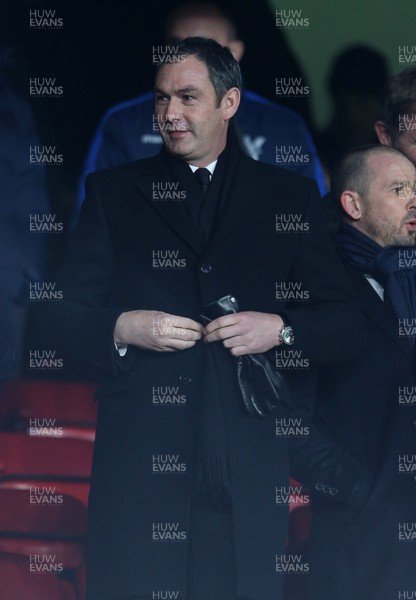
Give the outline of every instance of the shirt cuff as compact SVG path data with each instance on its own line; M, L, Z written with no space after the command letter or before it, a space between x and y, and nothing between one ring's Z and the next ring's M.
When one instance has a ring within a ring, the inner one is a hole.
M120 356L123 357L125 356L127 352L128 346L127 344L119 343L114 342L115 347Z

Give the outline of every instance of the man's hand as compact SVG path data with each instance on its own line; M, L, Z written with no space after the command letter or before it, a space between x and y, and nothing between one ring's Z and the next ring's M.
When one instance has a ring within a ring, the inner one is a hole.
M283 320L279 315L249 311L222 316L209 323L205 328L205 342L209 342L222 341L224 346L229 349L232 355L237 357L242 355L266 352L275 346L280 345L279 334L283 326Z
M189 318L177 316L158 311L140 310L135 310L122 313L117 320L114 332L114 341L118 344L132 344L144 349L164 352L182 350L190 348L203 336L203 325Z

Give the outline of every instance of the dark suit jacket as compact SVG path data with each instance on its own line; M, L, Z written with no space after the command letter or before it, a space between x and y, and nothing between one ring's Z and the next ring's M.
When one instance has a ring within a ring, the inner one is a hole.
M348 265L350 289L361 306L365 319L362 341L350 364L321 371L318 381L314 425L328 442L327 454L323 453L318 461L311 460L311 456L295 457L293 473L314 492L314 512L309 550L311 564L310 599L357 600L398 598L399 591L416 590L416 383L415 360L408 340L400 336L399 323L388 301L383 302L362 274ZM344 504L337 503L337 495L330 492L341 483L350 491L343 496ZM333 472L328 467L328 457L335 457ZM354 473L353 464L360 466Z
M121 361L113 347L113 329L120 312L137 308L159 310L200 320L201 307L231 292L237 296L241 309L277 313L284 309L296 332L296 350L309 365L321 365L343 360L352 350L351 331L357 315L340 280L340 265L322 224L315 184L310 180L254 161L239 151L235 168L226 172L227 201L207 249L202 250L184 201L162 201L152 198L153 184L170 180L161 156L91 175L87 181L87 198L73 241L56 282L63 291L64 301L49 308L47 326L65 365L89 364L108 376L98 391L99 412L90 501L89 600L112 600L138 596L151 597L156 590L185 591L186 534L188 524L196 409L202 396L201 381L206 349L202 341L188 351L161 353L129 348L126 358ZM286 413L281 406L264 419L251 418L244 412L235 381L235 360L224 348L220 387L211 393L224 395L229 451L238 595L257 600L275 600L280 597L281 577L275 573L276 555L284 553L287 511L275 506L275 488L288 482L287 442L275 435L275 419ZM310 300L291 307L276 298L276 283L300 281ZM153 457L174 454L186 468L186 473L166 475L152 473ZM165 527L176 529L176 541L162 542L158 532ZM165 252L174 252L176 267L162 268ZM276 232L276 214L280 223L299 223L294 229ZM176 398L177 404L165 404L168 396Z

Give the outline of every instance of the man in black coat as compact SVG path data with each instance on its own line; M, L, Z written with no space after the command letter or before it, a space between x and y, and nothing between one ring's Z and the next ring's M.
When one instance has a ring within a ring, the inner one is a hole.
M276 489L288 484L288 441L276 432L276 420L286 416L287 397L263 417L248 413L236 378L238 357L266 353L271 365L307 369L344 360L353 351L352 331L357 315L339 276L340 267L319 212L319 198L314 181L255 161L244 154L228 126L238 107L241 87L240 69L229 51L210 39L189 38L172 49L171 60L158 68L155 91L155 113L165 145L158 156L90 175L86 184L86 198L74 238L56 280L65 300L50 307L44 325L65 366L89 365L106 376L98 392L99 412L89 509L88 600L130 600L171 597L191 600L276 600L281 597L287 511L276 505ZM216 318L204 327L201 315L209 304L229 294L238 299L240 312ZM281 286L303 291L303 302L288 303Z
M413 597L416 589L416 377L415 362L416 312L416 170L405 154L386 146L376 146L352 151L341 160L332 177L332 193L340 205L342 224L336 234L337 248L347 268L350 289L363 311L365 320L360 347L348 364L319 372L313 425L329 446L319 455L313 451L313 435L305 444L305 455L295 454L292 473L312 490L313 519L308 551L310 567L308 600L387 600ZM340 502L336 493L340 479L349 489ZM360 467L361 473L354 476L353 463Z

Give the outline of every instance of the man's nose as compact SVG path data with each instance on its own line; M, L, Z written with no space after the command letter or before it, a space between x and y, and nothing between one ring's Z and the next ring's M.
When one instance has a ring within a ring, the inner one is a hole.
M172 122L179 121L181 117L180 108L180 104L177 98L171 98L166 106L166 120L170 122Z
M416 181L411 187L410 185L407 194L408 192L408 197L407 208L410 209L415 209L416 207Z

